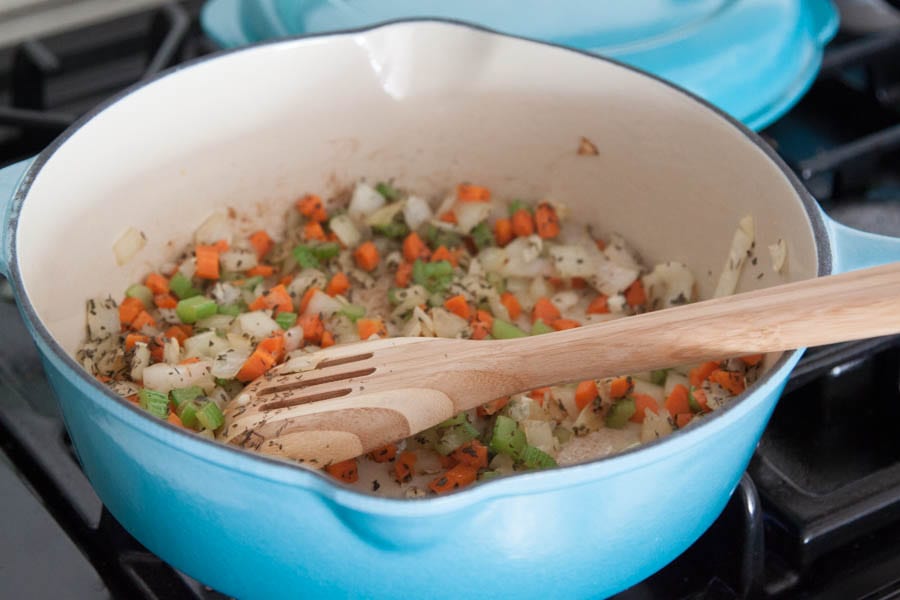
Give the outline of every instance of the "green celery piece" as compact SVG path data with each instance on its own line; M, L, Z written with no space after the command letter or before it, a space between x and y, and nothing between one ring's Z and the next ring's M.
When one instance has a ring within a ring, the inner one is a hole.
M530 213L533 213L533 208L527 203L521 200L513 200L510 204L508 208L508 213L511 218L516 212L523 209L526 210Z
M440 293L434 293L429 296L427 302L430 307L443 307L445 300L445 295Z
M379 182L375 187L376 191L383 196L386 200L390 201L397 200L400 195L399 191L389 184L384 182Z
M530 331L530 335L538 335L548 333L555 331L553 328L548 325L541 319L537 319L532 326Z
M467 412L460 412L454 416L445 420L437 425L436 427L441 428L451 427L465 423L469 423L468 416Z
M453 267L450 262L445 260L434 262L427 262L417 259L413 265L413 278L414 282L425 287L430 293L442 292L446 290L452 281L453 275Z
M495 470L491 470L487 471L484 471L478 475L478 481L483 481L481 482L492 480L502 476L502 472Z
M409 232L409 229L405 223L395 221L383 226L373 226L373 230L377 233L391 239L399 239L406 236Z
M366 309L364 306L353 304L346 304L339 309L338 313L345 316L355 323L360 318L364 317L366 313Z
M191 280L185 276L180 272L176 272L169 281L170 289L179 299L185 299L200 295L203 293L193 286Z
M507 454L513 458L518 458L526 445L526 438L524 432L519 428L517 423L512 419L503 415L497 415L489 444L489 449L495 453Z
M399 288L390 288L388 291L388 299L392 306L396 306L400 304L406 295L406 290Z
M664 385L667 377L668 369L662 369L660 370L654 370L650 372L651 382L657 385Z
M340 245L336 242L327 242L319 244L310 247L311 251L315 258L321 261L326 261L337 256L340 252Z
M153 299L154 295L150 289L144 285L140 284L133 284L127 288L125 295L128 297L138 298L146 308L152 308L154 304Z
M493 272L491 272L486 274L486 279L491 286L495 289L498 294L503 294L506 290L506 283L504 278L500 274Z
M527 337L528 334L509 322L495 318L492 325L491 334L495 339L509 339L523 337Z
M317 268L320 266L320 262L310 246L306 245L297 245L292 251L294 257L298 264L303 268Z
M176 313L179 319L184 323L194 323L199 320L216 314L218 308L213 300L200 296L196 296L179 301L176 307Z
M636 411L635 403L633 397L626 397L615 402L610 408L605 417L605 422L608 427L619 429L623 428Z
M208 401L200 407L196 413L197 419L203 427L210 430L214 430L220 427L224 424L224 415L216 404L212 401Z
M184 403L178 407L178 415L184 426L193 429L197 429L199 424L197 413L199 406L195 399Z
M489 225L486 221L481 221L470 233L470 234L475 244L478 248L480 250L493 245L494 243L494 236Z
M458 247L462 242L462 238L456 233L439 228L431 224L426 233L426 237L428 244L432 249L436 249L441 246L447 247L448 249Z
M140 406L155 416L163 419L168 416L169 406L168 395L158 391L142 388L138 393Z
M521 460L526 467L534 469L539 468L546 468L558 466L555 459L550 455L533 446L527 445L522 452Z
M436 450L443 455L448 455L460 446L478 437L479 433L472 425L467 422L462 424L446 429L441 437L437 442L435 446Z
M217 312L220 314L236 317L243 312L242 308L238 305L232 304L233 305L218 306Z
M688 398L689 402L689 406L692 412L697 413L703 412L701 406L694 396L694 386L690 386Z
M284 330L288 330L295 325L298 317L297 313L293 312L281 312L274 319L279 326Z
M189 386L191 387L172 389L171 394L172 400L177 409L182 406L185 402L189 402L197 398L202 395L202 389L198 386Z
M250 277L244 280L244 283L240 286L244 289L252 290L256 288L259 284L263 283L264 279L262 276L258 275L256 276Z

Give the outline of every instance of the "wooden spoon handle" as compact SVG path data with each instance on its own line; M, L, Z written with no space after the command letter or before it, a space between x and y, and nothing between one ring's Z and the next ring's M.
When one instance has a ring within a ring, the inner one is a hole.
M802 281L664 310L539 336L496 342L491 355L502 371L516 373L527 389L555 383L634 372L756 353L779 351L896 333L900 332L900 267L899 263Z

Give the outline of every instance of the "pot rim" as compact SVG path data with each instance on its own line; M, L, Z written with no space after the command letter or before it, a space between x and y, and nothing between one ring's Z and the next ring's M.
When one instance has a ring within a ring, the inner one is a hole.
M88 374L62 347L44 325L24 290L16 249L17 226L21 208L36 177L68 139L109 107L159 80L208 61L227 59L232 54L259 51L270 47L300 45L307 41L358 35L398 26L436 24L488 34L504 40L523 41L606 62L656 81L702 105L714 115L725 120L766 155L789 181L807 214L816 245L819 277L832 273L832 245L821 209L797 177L771 147L755 132L704 99L655 75L613 59L554 43L506 33L459 20L436 18L403 18L351 29L268 40L199 57L162 71L113 95L80 117L38 155L28 167L11 202L9 228L11 232L9 271L21 310L31 326L33 336L51 357L59 360L68 378L74 377L87 386L102 407L139 432L200 459L227 469L312 491L342 506L369 513L413 518L463 509L479 502L506 496L537 493L585 484L609 474L640 467L653 461L657 454L701 443L717 424L720 428L752 407L748 399L773 393L799 359L803 350L786 351L763 376L727 406L704 417L702 425L675 431L670 435L594 461L538 472L522 473L464 489L445 496L431 497L415 501L373 496L336 481L320 471L313 471L286 460L255 453L188 433L169 423L155 418L118 395Z

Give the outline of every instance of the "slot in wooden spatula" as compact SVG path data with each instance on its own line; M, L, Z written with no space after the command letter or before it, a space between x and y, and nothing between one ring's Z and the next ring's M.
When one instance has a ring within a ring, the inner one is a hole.
M253 383L227 405L221 439L243 447L320 466L354 457L427 429L461 411L473 408L499 397L547 385L649 370L747 354L787 350L900 332L900 262L889 265L803 281L533 337L483 341L431 338L392 338L337 346L286 362Z

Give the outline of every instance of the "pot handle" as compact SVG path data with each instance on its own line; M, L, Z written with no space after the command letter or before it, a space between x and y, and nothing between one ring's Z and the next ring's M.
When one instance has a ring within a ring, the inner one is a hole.
M875 234L848 227L832 219L823 213L824 220L832 243L832 255L833 273L839 273L900 261L900 238Z
M9 274L9 260L11 256L12 235L15 225L12 213L13 198L23 175L34 159L30 158L8 166L0 170L0 223L2 227L0 231L0 274L7 278Z

